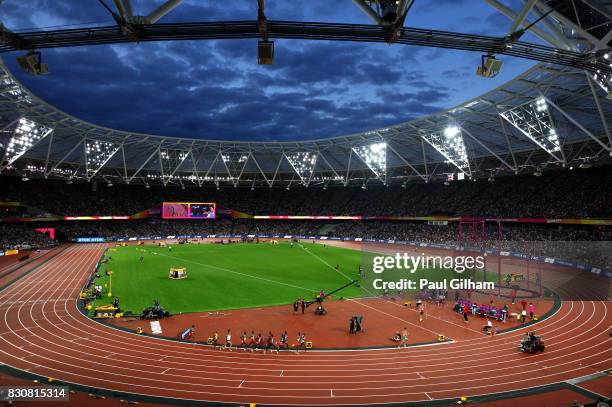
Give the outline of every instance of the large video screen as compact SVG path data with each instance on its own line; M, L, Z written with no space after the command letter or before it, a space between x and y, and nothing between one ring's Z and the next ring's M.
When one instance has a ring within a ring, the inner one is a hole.
M184 202L162 202L162 219L214 219L216 216L216 208L215 203Z

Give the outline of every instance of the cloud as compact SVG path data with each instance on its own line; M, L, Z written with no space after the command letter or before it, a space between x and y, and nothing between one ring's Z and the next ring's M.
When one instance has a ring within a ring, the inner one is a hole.
M4 59L20 79L39 96L71 114L101 125L132 131L172 136L251 140L257 139L276 140L318 138L364 131L393 124L436 111L453 104L465 89L456 92L445 85L445 80L463 78L466 70L450 68L465 65L464 57L456 53L415 46L319 41L275 40L276 52L274 66L261 66L256 64L256 40L229 40L225 41L184 41L96 46L43 50L43 57L49 64L52 74L35 78L19 73L12 54ZM109 21L110 15L96 3L61 0L33 0L29 2L8 1L2 4L2 11L8 16L5 22L13 27L42 27L56 23L71 24L92 21ZM307 3L267 2L267 17L282 20L302 20L369 23L352 4L330 7L327 0L314 0ZM160 22L255 19L256 7L252 0L238 0L229 6L224 2L186 0ZM461 21L474 21L478 7L470 9L468 1L438 0L427 6L425 11L411 10L411 17L438 20L448 28L456 23L454 16L441 16L440 7L450 7L459 3L466 14ZM133 0L134 12L146 15L162 1ZM436 73L443 57L447 66L441 74Z

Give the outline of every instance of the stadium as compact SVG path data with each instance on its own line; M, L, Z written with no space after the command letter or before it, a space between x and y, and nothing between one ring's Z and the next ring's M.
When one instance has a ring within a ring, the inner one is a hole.
M4 405L283 406L611 406L612 391L612 5L596 0L392 0L360 0L331 2L139 0L7 1L1 3L0 120L0 395Z

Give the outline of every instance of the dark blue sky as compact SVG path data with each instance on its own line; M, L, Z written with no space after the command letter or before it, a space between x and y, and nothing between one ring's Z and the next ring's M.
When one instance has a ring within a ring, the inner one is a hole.
M532 66L534 62L505 57L503 72L496 79L484 79L474 75L481 54L399 45L283 40L275 40L276 55L274 66L259 66L256 61L256 40L226 40L222 41L192 41L81 47L42 51L52 73L43 77L30 77L19 72L12 53L2 56L21 81L46 101L76 116L100 125L126 130L172 136L219 139L270 140L312 139L364 131L404 121L459 104L501 84ZM511 22L480 0L416 0L405 25L492 35L505 35ZM5 0L0 7L1 21L14 31L90 22L113 24L110 16L97 0ZM267 18L277 20L371 23L349 0L313 0L303 1L267 0ZM160 22L224 20L251 20L256 18L256 0L208 1L186 0ZM132 0L134 14L149 14L162 0ZM527 34L523 40L538 41Z

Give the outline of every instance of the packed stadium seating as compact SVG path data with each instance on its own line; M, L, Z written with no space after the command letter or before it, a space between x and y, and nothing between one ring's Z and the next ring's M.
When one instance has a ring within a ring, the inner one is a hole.
M57 244L52 240L46 234L35 232L32 227L28 224L0 223L0 250L15 249L13 248L48 247Z
M317 187L315 194L303 187L287 190L283 188L223 188L219 190L193 187L188 189L119 185L108 187L102 184L75 183L68 185L60 181L42 180L21 181L13 177L1 177L3 187L0 201L17 201L30 209L13 212L18 216L26 216L33 211L65 215L129 215L155 206L165 200L215 201L219 206L253 214L356 215L369 216L406 216L447 215L509 217L612 217L612 172L610 167L567 171L546 173L540 177L528 176L504 177L492 182L457 182L449 184L412 184L405 187L371 187L365 190L359 187L331 187L326 190ZM306 221L235 219L219 218L215 220L175 220L147 219L135 221L62 221L54 223L0 224L0 248L5 249L17 246L47 246L53 243L47 236L33 231L35 227L54 226L63 240L91 236L112 238L143 236L196 235L218 234L229 235L321 235L445 243L458 241L458 224L432 225L422 222L368 220L360 221ZM497 224L489 223L487 233L490 246L516 250L516 241L612 241L612 229L608 227L503 223L502 242L497 241ZM553 256L555 247L546 249Z
M163 201L183 200L215 202L220 206L252 214L400 216L421 216L439 214L470 216L563 218L568 217L612 217L612 167L594 168L544 172L541 177L529 175L498 177L493 183L485 180L452 182L448 186L441 183L409 184L404 188L397 186L370 186L364 190L359 187L331 186L325 190L319 187L307 188L296 185L288 191L283 187L239 188L224 186L218 190L210 186L185 188L152 186L148 189L141 185L116 185L109 187L102 183L75 182L69 186L63 181L37 180L22 183L18 177L0 177L4 187L0 193L0 201L18 201L25 205L59 215L130 215L157 205ZM316 188L316 195L311 192Z

